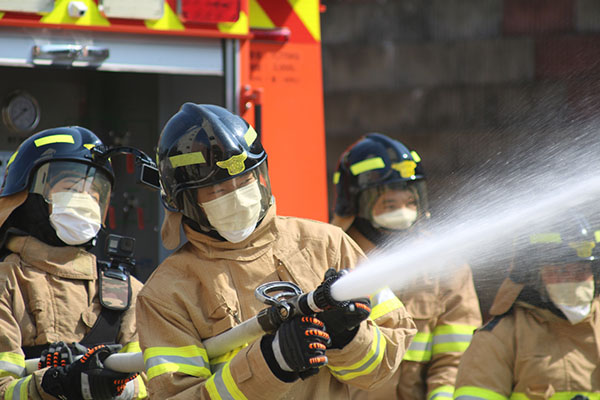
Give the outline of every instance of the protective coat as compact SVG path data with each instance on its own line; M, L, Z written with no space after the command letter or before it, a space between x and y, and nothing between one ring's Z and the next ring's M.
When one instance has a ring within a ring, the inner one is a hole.
M273 205L260 225L249 238L237 244L220 241L183 227L189 241L162 263L148 281L138 297L137 314L140 339L149 379L148 387L150 396L159 399L279 399L338 399L349 398L349 384L367 389L383 382L394 373L415 331L414 324L396 297L389 291L380 292L373 298L371 318L362 323L356 336L344 349L326 351L330 362L315 377L286 384L272 374L261 352L260 339L217 359L209 360L202 342L256 315L265 305L255 299L254 290L260 284L272 281L293 281L305 291L313 290L322 282L325 271L331 267L337 269L352 268L363 253L340 229L319 222L276 216Z
M23 236L10 238L6 247L12 252L0 265L0 394L11 399L55 399L41 389L41 381L46 368L39 370L28 376L25 371L24 354L21 348L59 341L69 342L79 342L93 326L101 310L98 294L96 259L94 255L76 247L51 247L32 237ZM140 351L135 322L135 297L143 285L132 277L132 306L123 314L117 342L124 346L123 351ZM135 382L133 396L145 396L145 387L138 385L139 377Z
M390 381L380 389L370 392L361 391L352 394L353 399L401 399L406 400L429 399L452 399L455 381L461 356L469 345L474 330L482 324L479 303L474 287L471 270L467 264L459 267L449 266L447 270L452 272L443 276L426 272L412 282L406 285L406 289L396 294L412 317L418 329L418 333L409 346L398 371ZM376 247L355 228L351 228L348 233L361 247L367 253Z
M514 299L522 287L507 279L500 288L490 312L497 316L475 333L472 343L461 360L455 395L455 399L513 399L522 400L600 398L600 306L600 301L597 297L593 300L591 313L580 323L573 325L566 319L548 310Z

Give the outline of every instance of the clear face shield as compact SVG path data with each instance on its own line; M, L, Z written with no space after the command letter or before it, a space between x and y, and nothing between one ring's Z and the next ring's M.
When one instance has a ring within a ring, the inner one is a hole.
M253 170L216 184L183 192L184 208L183 213L198 224L203 230L216 230L224 238L234 243L242 240L251 234L258 222L262 220L272 203L271 188L266 163L263 163Z
M77 194L92 198L98 203L101 220L104 221L108 208L111 191L111 182L109 178L102 170L87 164L70 161L54 161L42 165L35 173L30 188L30 192L39 194L43 196L46 202L52 206L57 204L65 197L73 197Z
M426 190L424 181L412 181L406 182L402 181L381 185L367 189L361 192L359 196L359 211L358 216L369 221L376 228L394 231L403 231L410 228L427 215Z

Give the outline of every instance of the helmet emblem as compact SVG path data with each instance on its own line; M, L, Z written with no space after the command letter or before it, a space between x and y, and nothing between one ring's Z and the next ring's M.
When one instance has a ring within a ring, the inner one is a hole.
M583 258L587 258L592 256L592 251L595 246L595 243L591 241L583 241L579 242L571 242L570 241L569 246L577 251L577 256Z
M408 160L392 164L392 168L400 172L401 177L404 178L408 178L414 175L417 164L413 161Z
M230 176L231 175L235 175L240 173L245 170L245 166L244 162L247 158L247 154L245 150L242 154L232 156L228 160L216 162L217 166L223 169L227 169Z

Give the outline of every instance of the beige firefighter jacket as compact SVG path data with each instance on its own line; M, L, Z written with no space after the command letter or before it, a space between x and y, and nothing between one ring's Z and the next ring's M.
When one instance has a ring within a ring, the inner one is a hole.
M469 345L474 330L481 325L481 316L478 298L474 287L471 270L467 264L459 267L451 267L452 274L442 276L425 273L406 286L405 290L396 293L415 322L418 332L410 345L398 370L392 379L380 389L370 392L361 391L353 394L353 399L401 399L405 400L434 399L452 399L455 381L461 356ZM348 232L367 254L375 248L374 244L353 227Z
M487 399L500 400L509 398L518 400L565 399L585 398L596 399L600 398L600 317L600 301L597 297L593 300L591 312L582 322L574 325L550 311L515 299L522 286L507 279L502 285L491 309L492 313L503 311L476 332L471 345L463 357L459 370L455 395L455 399Z
M17 399L56 399L41 389L41 381L46 368L39 370L28 376L25 371L25 359L21 347L40 345L58 341L77 342L84 338L96 321L101 309L98 294L96 259L94 255L76 247L52 247L32 237L11 237L6 246L12 252L0 265L0 393L4 398ZM135 297L143 285L132 276L132 306L123 314L118 340L124 347L123 351L140 351L135 323ZM145 388L137 378L133 387L134 393L128 395L145 397Z
M373 298L371 318L362 323L356 336L344 349L326 351L330 362L315 377L290 383L282 382L272 374L260 350L260 339L225 356L209 360L202 342L254 316L266 306L255 298L254 291L258 285L272 281L290 281L299 285L303 291L313 290L322 282L325 271L330 267L340 270L353 267L364 254L341 230L327 224L295 218L276 216L273 205L262 222L249 238L237 244L219 241L184 227L188 242L163 262L152 275L138 297L137 314L140 339L149 379L148 388L150 397L158 399L339 399L348 398L348 385L355 385L366 389L382 382L394 373L415 331L414 324L396 297L389 291L383 291Z

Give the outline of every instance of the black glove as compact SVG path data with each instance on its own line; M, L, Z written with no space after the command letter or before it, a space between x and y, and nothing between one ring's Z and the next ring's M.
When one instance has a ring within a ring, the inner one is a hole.
M261 349L269 367L275 376L285 382L294 382L298 377L305 379L317 373L321 367L327 364L327 358L325 354L326 346L329 342L329 335L323 330L324 324L316 318L307 316L298 316L282 324L277 330L275 335L264 335L261 341Z
M317 316L325 325L326 331L330 334L331 340L330 348L340 349L346 346L355 336L358 331L360 323L369 317L371 310L371 304L369 298L360 298L349 301L339 302L332 302L326 310L317 314ZM326 273L324 282L332 283L344 274L344 270L340 273L330 268Z
M47 367L52 367L65 366L70 364L74 361L76 356L80 356L84 354L88 351L87 347L78 343L67 344L63 341L52 343L46 349L42 351L38 365L38 370Z
M100 345L91 349L78 360L68 365L49 368L44 374L41 385L44 391L60 399L77 400L91 399L98 400L112 399L122 393L127 382L137 377L138 373L122 373L105 368L103 362L108 356L120 350L121 345Z

